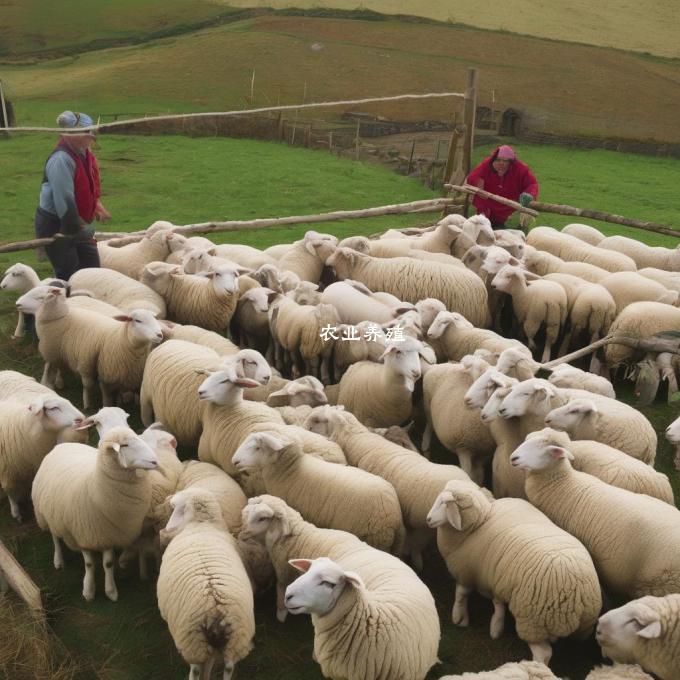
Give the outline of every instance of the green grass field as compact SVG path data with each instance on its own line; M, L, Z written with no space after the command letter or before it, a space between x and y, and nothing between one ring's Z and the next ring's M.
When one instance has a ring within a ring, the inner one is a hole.
M432 193L411 179L397 176L379 167L339 159L328 154L255 141L169 137L100 138L99 156L104 180L104 199L114 215L111 231L139 230L158 218L179 223L225 218L248 218L363 207L430 197ZM52 569L51 540L30 521L18 528L10 519L6 500L0 501L0 534L45 593L51 628L79 669L76 678L114 680L162 680L186 677L187 671L158 615L153 584L139 582L134 571L117 576L121 601L112 604L100 594L91 605L80 597L83 569L80 555L67 555L67 569L58 573ZM544 200L593 207L672 224L680 224L680 213L668 199L680 179L680 162L604 152L569 151L561 148L520 146L517 151L537 171ZM486 669L527 656L527 648L508 630L499 641L487 637L491 606L480 599L474 601L472 626L467 630L455 629L449 621L453 592L451 581L434 548L427 556L424 580L433 589L442 624L441 663L430 675L432 679L448 673ZM238 667L236 677L257 680L320 680L319 668L311 661L312 635L309 617L290 617L284 626L275 620L273 596L269 593L258 602L255 650ZM51 140L41 137L20 137L0 142L0 171L7 200L0 215L0 233L4 242L31 238L31 224L44 157L51 148ZM10 342L8 337L14 327L13 297L0 295L0 365L39 377L41 366L34 347L28 341ZM567 640L555 646L554 672L580 680L600 658L594 640L583 643ZM381 231L389 227L425 222L427 215L383 218L317 226L340 236ZM305 226L216 237L263 247L300 237ZM660 436L657 468L670 476L676 493L680 493L680 480L672 465L673 450ZM660 434L677 413L677 408L658 403L643 410ZM0 261L1 270L16 260L35 263L32 253L5 255ZM676 245L673 239L629 230L651 244ZM71 380L65 394L79 405L79 389ZM567 220L546 219L540 222L562 226ZM631 402L630 388L625 387L622 398ZM44 262L38 269L43 276L50 273ZM609 233L619 229L596 224ZM438 460L450 460L440 450ZM488 149L477 149L479 159ZM11 677L30 678L18 672Z
M526 0L511 0L501 5L491 0L460 0L453 5L446 0L117 0L100 0L96 3L87 3L82 0L62 0L57 9L51 0L5 0L0 7L0 57L53 51L61 49L83 49L100 41L110 43L116 40L143 39L155 34L186 30L203 21L214 19L234 8L264 8L359 12L368 10L389 15L410 15L440 22L462 24L484 29L649 53L669 57L680 57L680 49L675 26L677 8L673 0L634 2L630 0L615 0L597 5L585 0L573 0L569 3L548 2L539 4Z
M678 62L600 48L438 24L410 23L392 19L381 21L267 15L136 45L96 51L23 66L4 66L0 71L5 91L15 104L18 124L51 125L59 111L72 107L93 114L120 114L130 117L172 112L241 110L246 107L245 96L250 94L251 78L255 70L255 106L300 103L306 90L306 102L425 92L463 92L470 66L479 70L479 105L490 106L493 92L501 109L512 107L524 112L528 129L559 134L615 137L680 143L677 112L680 108L680 72ZM458 98L367 105L360 109L396 120L449 120L462 104ZM346 108L307 111L311 117L337 119Z

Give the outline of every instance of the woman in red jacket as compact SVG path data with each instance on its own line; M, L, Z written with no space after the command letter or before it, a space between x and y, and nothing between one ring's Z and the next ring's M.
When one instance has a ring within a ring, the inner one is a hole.
M523 206L527 205L538 196L538 183L530 168L524 163L518 160L514 151L510 146L504 145L497 148L494 152L475 167L468 176L467 183L495 194L517 201ZM488 217L492 224L493 229L505 228L505 222L514 211L511 207L506 206L493 200L475 196L473 202L478 214L482 214Z

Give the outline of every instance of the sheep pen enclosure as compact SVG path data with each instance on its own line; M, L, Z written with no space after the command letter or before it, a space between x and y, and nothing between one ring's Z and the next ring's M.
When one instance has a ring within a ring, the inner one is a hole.
M414 181L378 168L311 151L251 141L222 139L164 138L107 138L99 142L107 205L116 218L110 230L131 231L142 229L158 218L179 224L220 218L241 219L365 207L434 197L433 193ZM43 591L55 653L40 668L19 672L0 641L0 671L9 668L17 677L102 678L114 680L145 678L153 680L185 677L185 668L159 615L153 583L139 581L134 568L119 572L120 602L112 603L100 596L91 604L80 597L82 560L78 554L66 554L66 570L53 571L50 535L39 531L32 518L18 527L9 516L7 499L0 500L0 535ZM547 200L589 206L673 225L680 224L680 212L667 200L680 180L680 162L604 152L586 152L544 147L522 146L522 157L541 172L542 194ZM490 605L479 597L473 600L471 628L453 627L449 618L454 586L435 547L426 552L424 580L434 593L442 629L441 662L427 678L436 678L448 673L486 669L526 656L526 647L509 631L498 641L488 639L487 628ZM317 680L322 674L311 660L312 632L308 617L291 617L282 625L274 617L274 595L269 592L256 603L255 652L238 665L236 678ZM0 164L9 200L0 218L1 233L5 242L24 240L32 231L29 219L35 204L36 183L26 179L38 177L45 150L44 138L16 138L4 143ZM12 296L0 295L0 353L3 369L11 369L40 378L41 363L30 340L9 340L15 324ZM593 639L585 643L569 639L556 644L553 671L579 680L599 659L599 650ZM669 475L676 497L680 490L680 479L672 464L673 451L662 435L666 425L677 416L677 405L658 402L641 410L660 435L656 469ZM409 215L330 224L321 229L340 237L381 232L389 228L427 224L432 215ZM282 229L214 235L217 242L244 243L262 248L300 238L307 228L301 225ZM624 233L653 245L676 246L675 239L611 225L593 224L607 234ZM51 273L45 263L36 263L33 251L0 255L1 270L20 260L36 267L40 277ZM71 378L63 394L80 405L79 388ZM617 384L622 400L635 405L631 387ZM434 460L450 463L450 455L441 449L434 451ZM572 220L551 216L546 223L559 227ZM182 166L184 181L178 182L173 169ZM133 408L132 426L138 430L141 425ZM488 149L478 148L474 155L479 160ZM194 450L183 450L182 457L196 456Z

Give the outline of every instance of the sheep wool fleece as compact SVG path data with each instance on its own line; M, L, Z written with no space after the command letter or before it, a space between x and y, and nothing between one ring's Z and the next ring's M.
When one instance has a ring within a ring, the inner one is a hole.
M233 539L225 530L210 522L192 523L172 539L163 556L157 586L159 610L169 629L178 650L189 664L201 664L223 647L225 657L235 664L250 652L255 631L252 590L249 579Z
M558 680L557 676L552 673L548 667L541 663L532 661L523 661L518 663L508 663L492 671L476 673L464 673L460 675L450 675L444 676L439 680Z

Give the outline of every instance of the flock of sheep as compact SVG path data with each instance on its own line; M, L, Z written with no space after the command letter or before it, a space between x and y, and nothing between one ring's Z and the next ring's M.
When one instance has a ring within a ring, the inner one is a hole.
M680 518L668 478L653 469L658 436L641 412L617 400L608 376L623 366L669 382L669 394L677 389L678 355L637 355L628 347L611 343L585 359L583 368L548 361L614 332L634 338L680 329L680 251L653 247L573 223L563 231L539 226L527 236L512 230L492 231L486 218L448 215L431 228L388 232L378 239L336 237L311 231L300 240L262 250L179 235L168 222L155 222L138 244L100 243L101 268L80 270L67 282L40 279L26 264L9 267L0 289L19 292L17 336L32 328L45 366L41 383L13 371L0 371L0 483L15 519L21 521L23 503L32 499L36 520L54 539L54 568L64 568L62 544L84 556L84 599L95 598L95 555L102 552L106 597L118 599L114 565L138 562L141 579L149 576L148 559L156 560L158 608L194 680L209 678L215 662L223 663L225 680L254 646L254 595L276 584L276 617L309 612L314 626L314 658L325 677L341 680L423 680L436 662L441 629L433 597L421 578L423 552L434 539L455 583L452 623L468 626L468 597L474 590L493 601L490 637L502 636L508 609L533 659L464 678L523 680L555 679L548 666L557 639L593 634L613 665L591 670L589 680L641 678L680 679ZM83 412L58 394L68 370L81 380ZM146 431L135 434L121 405L137 402ZM456 458L443 465L428 460L433 436ZM425 428L419 451L404 425L410 420ZM627 605L602 613L605 594L626 599ZM198 460L179 461L178 444L196 450ZM665 434L680 449L680 417ZM98 447L87 445L88 428L97 428Z

